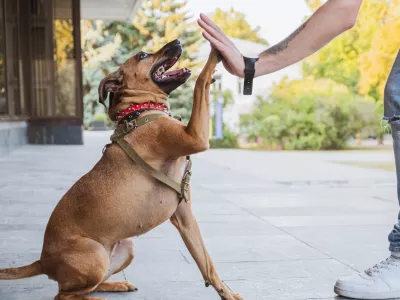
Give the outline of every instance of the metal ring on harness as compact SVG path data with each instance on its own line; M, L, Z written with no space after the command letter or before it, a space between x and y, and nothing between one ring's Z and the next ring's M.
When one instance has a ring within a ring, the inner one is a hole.
M192 173L191 170L192 166L192 162L189 155L185 158L187 159L187 163L185 169L184 174L182 178L181 185L181 192L180 197L181 201L183 198L187 204L189 201L189 196L188 194L189 190L189 186Z

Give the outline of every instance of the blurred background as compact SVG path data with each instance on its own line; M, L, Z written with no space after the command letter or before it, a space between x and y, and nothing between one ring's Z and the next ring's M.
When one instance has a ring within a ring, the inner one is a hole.
M279 300L334 300L333 286L338 277L363 270L387 256L387 235L397 220L398 212L395 165L389 128L381 122L385 81L400 45L400 0L364 0L356 26L304 61L272 74L255 79L253 96L242 96L243 80L231 75L220 65L215 76L217 80L212 87L210 126L211 150L193 156L193 208L208 248L222 279L231 289L241 293L245 299ZM179 38L184 45L184 53L177 67L190 67L193 72L192 79L170 96L172 112L187 122L191 112L194 83L210 51L195 21L201 12L206 13L230 36L244 55L254 56L287 37L324 2L317 0L187 0L0 0L0 268L26 265L40 257L44 231L51 212L64 193L101 158L104 145L108 143L113 127L98 99L97 88L101 79L138 51L155 51L169 41ZM107 294L106 299L166 300L173 299L219 299L212 289L206 289L192 258L172 225L167 222L147 234L135 239L137 258L129 268L112 280L132 280L140 291L131 295ZM0 281L0 299L53 299L59 286L43 277L18 281Z
M195 21L201 11L208 14L234 41L244 55L254 56L283 39L297 28L324 1L316 0L283 0L276 2L225 0L186 1L180 0L119 0L114 3L102 0L34 0L28 1L0 0L0 153L6 153L24 143L39 144L83 144L83 130L113 129L103 108L98 102L97 89L99 81L137 51L154 51L173 39L179 38L184 45L184 53L177 67L190 67L195 74L187 84L172 94L170 100L173 113L182 116L186 123L191 113L193 84L209 52L209 46L201 36L201 32ZM384 85L400 43L399 0L365 0L356 26L304 61L272 74L256 79L253 96L242 96L243 80L231 75L220 65L216 74L217 82L213 86L211 126L211 146L218 148L253 148L267 150L335 150L353 147L378 147L390 146L390 139L386 141L388 132L381 122Z

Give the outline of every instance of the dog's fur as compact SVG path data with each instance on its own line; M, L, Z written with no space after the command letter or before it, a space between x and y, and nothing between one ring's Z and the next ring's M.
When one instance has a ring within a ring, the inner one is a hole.
M28 266L18 268L0 269L0 279L17 279L43 274L58 282L59 290L56 300L98 300L103 299L84 295L91 292L112 291L136 291L135 286L128 282L105 282L110 276L123 270L131 263L134 257L132 237L142 235L169 219L180 233L188 249L199 267L207 286L212 285L221 297L228 300L241 300L240 296L231 292L218 276L204 245L198 225L192 212L191 205L184 201L180 203L176 192L153 178L134 164L118 145L113 144L107 148L103 156L93 169L77 181L62 198L51 215L45 233L42 253L39 260ZM218 60L216 51L212 50L207 63L196 81L191 119L187 126L168 116L162 117L151 123L138 128L124 138L144 160L176 181L180 182L185 156L207 150L209 146L209 91L213 73ZM125 108L130 104L150 101L167 104L167 98L169 93L187 80L188 76L167 84L157 84L152 78L153 69L163 60L169 59L179 51L180 43L175 41L165 46L157 52L142 59L139 53L121 65L120 69L106 77L99 86L100 101L104 102L108 92L111 92L109 114L114 121L118 111Z

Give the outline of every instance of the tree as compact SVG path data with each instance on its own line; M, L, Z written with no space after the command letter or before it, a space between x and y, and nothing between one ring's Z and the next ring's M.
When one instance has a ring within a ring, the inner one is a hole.
M197 71L201 64L197 59L195 55L199 48L202 42L201 35L195 24L190 20L190 16L186 8L187 1L179 0L144 0L141 8L138 12L133 22L124 22L120 21L110 22L104 22L100 31L102 36L96 38L91 48L97 50L100 48L110 45L112 57L107 60L107 64L101 66L102 73L105 74L114 70L122 63L132 55L141 50L152 52L158 50L166 43L179 38L185 48L180 59L174 68L179 68L186 67L191 69L195 77ZM181 115L184 121L188 121L190 115L193 96L193 79L169 95L170 102L172 113ZM94 50L86 51L84 52L91 54ZM112 46L118 44L118 49ZM94 95L93 91L88 94ZM98 55L94 55L93 60ZM90 75L95 75L92 71Z
M400 21L399 14L400 0L384 0L380 1L364 1L359 14L358 21L354 28L343 34L305 61L303 69L305 75L311 75L317 78L329 78L339 83L345 84L355 94L372 96L376 101L382 102L383 96L383 89L389 72L400 44ZM316 10L320 5L322 1L316 0L306 0L312 10Z
M104 107L98 103L98 93L97 88L99 83L104 77L108 73L117 67L115 62L115 58L120 56L118 54L122 42L119 34L110 37L104 36L105 24L101 21L81 21L82 43L82 55L84 104L84 122L85 126L89 126L92 121L94 116L100 113L104 113Z
M322 4L322 1L320 0L305 0L305 1L312 11L314 11L318 9Z
M241 39L268 45L268 42L259 35L259 27L253 29L247 21L246 21L244 13L236 11L232 8L228 11L224 11L219 8L218 7L211 16L211 18L228 36Z
M377 99L382 99L384 90L385 83L400 45L400 0L388 0L380 3L379 18L378 20L372 16L369 17L369 22L372 23L376 22L376 30L372 31L371 45L368 51L367 51L360 56L360 72L359 93L363 95L369 95ZM372 10L371 6L376 5L368 2L362 7L368 10Z
M192 79L182 87L171 93L169 100L173 114L182 116L182 122L188 122L191 112L193 96L193 81L202 62L198 61L196 55L203 40L196 24L189 20L191 17L186 9L187 1L175 0L145 0L141 9L138 13L136 18L133 24L140 34L140 38L145 42L144 49L150 51L155 51L162 47L166 43L179 38L184 46L182 56L174 68L181 68L185 67L191 69L193 74Z
M273 88L270 96L264 98L260 97L251 114L242 116L241 122L242 130L251 138L262 137L264 146L271 148L286 149L290 150L321 149L341 149L345 148L348 140L359 132L367 136L376 129L376 124L379 124L380 115L377 108L378 104L372 99L356 95L349 90L347 86L337 83L330 79L316 79L311 76L300 80L283 80Z

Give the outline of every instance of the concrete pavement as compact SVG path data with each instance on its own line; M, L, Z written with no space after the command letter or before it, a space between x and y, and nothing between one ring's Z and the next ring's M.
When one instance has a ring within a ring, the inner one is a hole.
M221 277L231 289L242 294L245 299L295 300L300 299L334 299L333 285L337 277L369 267L387 257L387 235L396 219L398 210L394 172L348 165L336 162L393 162L393 154L388 151L304 152L264 152L233 150L213 150L195 156L193 183L194 207L207 247ZM45 228L50 213L62 195L77 179L91 168L101 155L101 149L108 140L108 133L91 132L85 134L85 146L26 146L0 159L0 267L18 266L30 263L39 257ZM135 239L136 257L131 266L113 279L120 280L127 279L139 287L139 292L126 294L100 294L107 299L158 300L220 299L211 288L206 289L198 269L173 226L166 222L148 234ZM0 300L53 299L58 286L44 275L32 278L16 281L0 281Z

